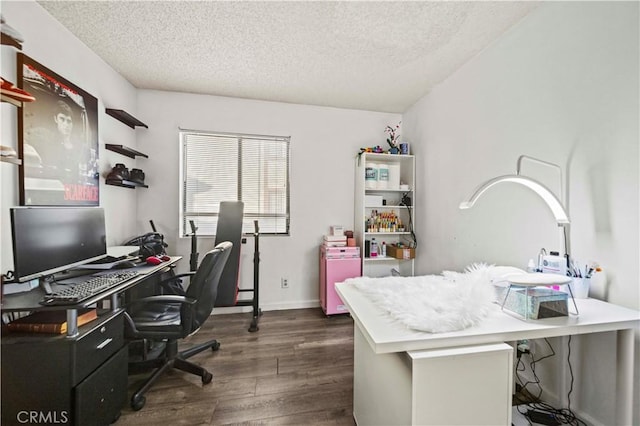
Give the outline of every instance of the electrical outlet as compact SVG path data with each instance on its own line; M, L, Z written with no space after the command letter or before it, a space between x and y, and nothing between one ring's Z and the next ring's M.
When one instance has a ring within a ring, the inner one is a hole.
M531 346L529 341L527 340L520 340L518 341L517 342L517 354L518 358L523 354L531 354Z
M289 283L287 278L281 278L281 288L285 288L283 289L289 288Z

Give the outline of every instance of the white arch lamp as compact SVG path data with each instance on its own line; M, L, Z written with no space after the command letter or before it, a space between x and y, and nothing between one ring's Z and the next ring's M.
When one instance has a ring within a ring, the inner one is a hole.
M552 212L559 227L563 227L563 239L567 266L569 269L570 263L570 219L565 209L560 201L547 187L533 179L519 175L505 175L491 179L480 186L476 190L470 198L459 205L459 209L468 209L472 207L480 196L490 188L498 184L503 182L520 184L530 189L540 196ZM579 312L570 286L568 287L577 316ZM503 307L509 293L508 291L502 305Z
M482 194L492 187L503 182L520 184L530 189L540 196L552 212L559 227L563 227L563 233L564 247L567 259L569 265L570 241L569 233L570 221L568 214L560 201L547 187L535 180L521 175L505 175L491 179L480 186L476 190L470 198L459 205L459 209L467 209L471 208Z
M551 210L559 226L570 223L569 217L561 203L553 193L542 184L530 178L519 175L505 175L491 179L476 189L473 195L466 201L461 203L459 209L467 209L472 207L480 196L490 188L502 182L508 182L517 183L525 186L532 190L543 199Z

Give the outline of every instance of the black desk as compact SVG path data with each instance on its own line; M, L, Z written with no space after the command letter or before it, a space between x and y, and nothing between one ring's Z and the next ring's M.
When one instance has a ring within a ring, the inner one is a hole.
M140 268L140 274L132 279L76 305L54 306L43 306L38 303L45 294L38 288L26 293L7 295L2 300L2 313L53 310L67 310L68 335L17 333L3 334L1 341L2 415L2 425L40 423L45 424L108 425L118 418L127 398L127 376L128 352L124 337L123 310L120 306L119 295L158 277L182 258L177 256L157 266ZM109 300L109 308L99 310L99 318L78 328L77 323L78 309L88 307L105 300Z

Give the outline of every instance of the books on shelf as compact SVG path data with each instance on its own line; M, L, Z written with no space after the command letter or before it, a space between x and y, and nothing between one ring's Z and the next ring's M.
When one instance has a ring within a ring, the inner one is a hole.
M7 324L8 330L12 332L43 333L56 334L66 334L68 326L67 323L66 310L52 310L50 311L39 311L27 316L19 318ZM77 324L81 326L97 319L97 309L83 309L78 311Z

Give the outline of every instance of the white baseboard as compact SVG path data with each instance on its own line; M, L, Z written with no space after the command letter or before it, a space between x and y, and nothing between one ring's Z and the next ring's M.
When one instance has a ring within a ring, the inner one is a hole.
M269 311L284 310L297 309L316 308L320 307L320 303L318 299L314 300L270 303L264 304L259 304L259 308L263 311ZM252 306L233 306L231 307L217 307L212 311L212 315L220 315L238 313L248 313L252 312Z
M215 307L212 312L212 315L221 315L239 313L248 313L252 312L252 307L250 306L234 306L230 307Z
M317 299L315 300L300 301L288 302L280 302L265 304L260 306L263 311L281 310L298 309L312 308L316 308L320 307L320 303Z

